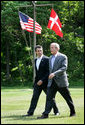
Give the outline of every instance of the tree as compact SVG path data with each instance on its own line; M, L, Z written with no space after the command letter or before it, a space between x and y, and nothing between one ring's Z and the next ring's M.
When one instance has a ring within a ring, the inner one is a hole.
M69 61L68 70L69 79L72 80L79 79L77 78L82 79L84 75L83 69L84 65L84 36L84 1L37 1L37 4L52 3L54 4L53 9L55 10L59 17L62 24L62 31L64 35L63 39L56 35L52 30L48 29L47 28L48 21L50 16L51 9L52 8L48 6L46 7L37 7L36 9L36 13L37 17L36 20L42 27L42 33L41 35L37 35L37 44L39 44L43 46L45 55L50 56L50 52L49 47L51 42L58 42L60 45L60 51L64 53L68 56ZM22 32L20 25L18 13L18 6L31 4L30 3L32 2L24 1L2 1L1 4L1 54L1 65L2 65L1 69L1 73L2 81L4 81L3 85L4 84L7 85L6 81L10 78L12 80L10 84L14 84L17 83L13 81L17 81L20 84L25 84L25 82L29 84L28 80L29 81L32 81L33 71L32 63L33 59L33 33L30 33L26 31L23 32L25 33L23 36ZM19 8L20 11L27 14L28 15L33 18L33 8L28 8L23 7ZM26 37L24 37L25 34Z

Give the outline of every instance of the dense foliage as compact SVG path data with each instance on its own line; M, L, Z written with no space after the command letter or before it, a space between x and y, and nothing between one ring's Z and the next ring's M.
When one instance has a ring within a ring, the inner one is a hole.
M2 85L8 85L6 84L13 85L17 84L20 85L24 85L28 84L33 81L33 65L32 67L33 59L33 33L28 32L26 31L22 31L20 25L18 13L19 10L33 18L33 7L19 7L22 6L32 4L31 2L25 1L2 1L1 4L1 75ZM84 75L84 1L38 1L37 4L44 4L53 3L53 9L55 10L59 17L62 23L62 31L65 37L61 38L55 34L52 30L48 29L47 28L48 21L50 16L51 8L51 6L41 7L36 7L36 20L42 27L42 33L41 35L37 35L36 38L37 44L39 44L43 46L45 55L50 56L50 53L49 46L51 42L56 42L60 44L60 51L68 56L68 70L67 70L69 81L72 80L76 81L77 80L83 79Z

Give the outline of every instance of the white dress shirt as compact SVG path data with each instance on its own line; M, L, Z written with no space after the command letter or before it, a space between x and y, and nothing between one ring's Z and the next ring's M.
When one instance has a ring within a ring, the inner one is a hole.
M37 70L39 70L39 66L42 59L43 55L42 56L37 58L36 64Z

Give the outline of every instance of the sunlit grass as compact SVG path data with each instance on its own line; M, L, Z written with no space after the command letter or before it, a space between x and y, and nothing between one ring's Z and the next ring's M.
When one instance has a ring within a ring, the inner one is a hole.
M32 95L33 91L32 89L23 88L21 89L15 89L12 88L8 89L2 89L1 92L1 123L4 124L42 124L40 123L45 124L83 124L84 122L84 89L82 88L70 88L71 95L74 102L74 103L76 110L76 117L69 117L70 111L69 113L69 109L65 101L62 96L58 93L57 93L56 97L56 101L60 112L60 116L56 117L56 115L55 117L52 110L50 114L49 113L49 118L44 120L39 120L38 121L37 116L40 116L44 110L45 106L46 96L43 91L42 94L41 93L40 98L37 107L35 111L34 116L28 117L22 117L22 115L26 114L28 109L29 108Z

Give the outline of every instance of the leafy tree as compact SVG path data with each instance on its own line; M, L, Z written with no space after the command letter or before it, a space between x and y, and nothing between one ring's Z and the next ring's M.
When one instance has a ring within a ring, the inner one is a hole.
M33 18L33 8L23 7L18 7L21 6L27 5L31 4L31 2L25 1L1 1L1 75L2 85L7 85L7 84L11 85L15 85L16 83L22 85L31 84L29 83L33 81L32 75L33 77L33 69L32 65L33 61L33 33L30 33L26 31L23 32L20 25L18 13L19 10ZM50 52L49 47L51 42L58 42L60 45L60 51L68 56L68 62L69 60L68 67L68 71L67 69L69 80L76 80L83 79L84 75L84 1L37 1L37 4L44 4L53 3L53 9L55 10L59 17L62 24L62 31L65 37L61 38L55 34L55 32L47 28L48 21L50 16L51 8L51 6L41 7L36 7L36 20L42 27L42 33L41 35L37 35L36 39L37 43L43 46L45 55L50 56Z

